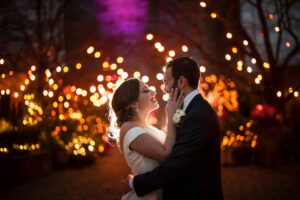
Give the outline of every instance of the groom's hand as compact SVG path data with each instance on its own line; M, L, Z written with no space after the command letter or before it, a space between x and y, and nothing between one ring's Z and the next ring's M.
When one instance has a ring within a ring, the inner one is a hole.
M122 180L122 193L125 194L131 191L132 189L129 184L130 178L132 182L133 176L134 175L129 174L127 178L127 179Z

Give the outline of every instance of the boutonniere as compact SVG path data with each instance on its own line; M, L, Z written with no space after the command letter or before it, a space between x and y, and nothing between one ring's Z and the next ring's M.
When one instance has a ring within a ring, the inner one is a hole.
M186 114L185 114L184 110L180 109L177 109L175 113L174 114L172 119L175 124L175 125L179 126L180 123L183 117L185 117Z

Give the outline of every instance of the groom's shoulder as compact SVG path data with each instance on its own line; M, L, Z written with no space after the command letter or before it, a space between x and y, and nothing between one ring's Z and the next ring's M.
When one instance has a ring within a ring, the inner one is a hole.
M210 103L205 99L201 96L197 99L197 100L195 104L194 105L191 110L195 112L198 112L199 114L203 113L202 114L208 111L210 112L214 110L213 109Z

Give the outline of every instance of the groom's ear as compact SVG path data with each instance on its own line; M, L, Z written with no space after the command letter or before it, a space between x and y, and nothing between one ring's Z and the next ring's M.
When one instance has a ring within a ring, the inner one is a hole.
M188 84L187 80L184 76L180 76L178 80L178 87L181 88L186 87L187 83Z

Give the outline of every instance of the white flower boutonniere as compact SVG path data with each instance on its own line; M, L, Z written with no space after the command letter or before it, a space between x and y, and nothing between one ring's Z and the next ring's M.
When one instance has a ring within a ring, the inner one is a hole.
M172 119L175 124L178 125L180 122L183 116L184 117L186 115L184 111L185 110L179 109L178 108L174 114Z

